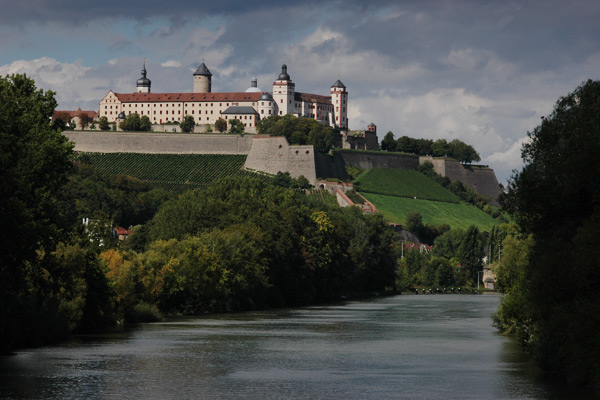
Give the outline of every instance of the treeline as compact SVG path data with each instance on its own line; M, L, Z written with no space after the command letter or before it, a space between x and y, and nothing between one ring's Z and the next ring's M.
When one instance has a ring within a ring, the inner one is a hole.
M516 215L521 231L507 236L503 241L497 273L501 290L505 293L495 319L499 328L515 337L534 354L542 367L550 374L573 383L595 385L600 384L600 342L597 335L600 330L600 297L597 290L600 285L600 247L597 242L600 231L600 165L598 158L600 145L600 81L590 81L581 84L573 93L558 100L552 113L528 135L530 140L523 148L524 167L511 178L503 205ZM578 149L576 158L564 149Z
M463 163L479 162L481 159L477 151L472 146L465 143L458 139L455 139L449 142L445 139L439 139L435 141L428 139L420 139L411 138L407 136L403 136L395 141L393 132L389 131L384 137L381 143L381 149L385 151L410 153L422 156L444 157L453 158Z
M150 222L135 229L122 248L104 252L100 255L107 264L109 276L113 277L123 299L118 302L121 315L127 316L142 302L154 305L162 312L192 314L210 311L223 311L303 305L337 299L345 293L383 290L394 285L395 258L391 247L392 233L380 216L364 215L356 208L329 208L324 203L314 201L301 190L288 189L271 183L249 178L228 178L202 191L191 191L166 202Z
M478 227L472 226L466 230L458 229L450 229L446 226L436 227L421 225L419 213L412 213L407 228L412 231L435 231L432 249L422 248L411 249L405 248L403 252L404 257L399 260L398 264L396 285L398 289L405 290L416 287L440 288L477 286L477 282L481 279L481 272L483 268L484 256L488 249L488 260L490 260L489 249L497 245L498 241L498 235L506 235L506 232L516 229L514 224L502 224L495 228L491 233L479 231ZM401 243L395 243L395 247L400 247Z

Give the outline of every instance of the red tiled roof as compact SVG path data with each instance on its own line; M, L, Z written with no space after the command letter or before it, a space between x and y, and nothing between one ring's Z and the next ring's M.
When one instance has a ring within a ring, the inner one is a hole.
M79 109L74 111L70 110L55 110L53 114L53 119L58 118L56 117L60 114L68 113L70 118L74 118L82 113L89 115L87 116L93 119L97 117L97 113L96 111L86 110L88 111Z
M114 229L117 235L126 235L130 234L130 231L128 229L121 227L115 227Z
M327 104L332 104L331 101L331 96L325 96L306 93L296 92L295 95L295 100L298 101Z
M195 101L210 102L222 102L226 101L233 102L257 102L262 93L263 92L233 92L229 93L126 93L114 93L121 102L191 102Z

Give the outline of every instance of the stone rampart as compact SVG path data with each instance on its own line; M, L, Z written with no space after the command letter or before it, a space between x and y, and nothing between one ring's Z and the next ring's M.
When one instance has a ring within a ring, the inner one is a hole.
M75 143L75 150L84 152L113 153L126 152L130 153L167 154L248 154L252 143L252 135L243 136L220 134L204 134L200 135L190 134L172 134L125 132L91 132L87 131L81 132L70 131L62 133Z
M351 165L363 169L385 168L389 168L411 170L416 170L419 165L419 157L415 155L409 155L393 153L387 153L383 152L377 153L371 152L349 151L340 150L335 153L339 153L343 158L346 165Z
M497 179L493 170L487 167L463 165L459 161L428 157L420 157L420 164L429 161L433 163L435 172L443 176L448 177L452 182L459 180L466 186L472 189L478 193L491 199L490 204L498 206L498 198L502 192L499 186Z
M313 145L289 145L285 137L273 137L265 135L254 135L251 147L244 167L250 170L254 170L274 174L280 171L285 172L289 172L292 177L296 178L302 175L308 179L312 185L316 183L317 178L315 166L315 153Z

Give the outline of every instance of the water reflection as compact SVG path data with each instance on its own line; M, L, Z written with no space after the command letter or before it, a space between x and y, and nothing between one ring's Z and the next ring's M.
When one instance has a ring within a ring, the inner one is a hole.
M491 325L490 316L499 302L498 296L439 295L425 296L420 295L291 310L281 310L177 319L145 325L117 334L80 337L60 346L21 351L12 356L0 358L0 398L166 398L289 399L308 398L370 399L393 398L420 399L562 399L573 398L573 393L543 381L531 361L514 343L498 334Z

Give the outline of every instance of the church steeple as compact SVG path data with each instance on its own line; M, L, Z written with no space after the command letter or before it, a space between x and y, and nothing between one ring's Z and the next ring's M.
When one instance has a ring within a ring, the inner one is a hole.
M145 58L144 60L143 67L141 71L141 78L137 80L136 91L139 93L149 93L151 90L151 81L146 77L147 73L145 65Z

